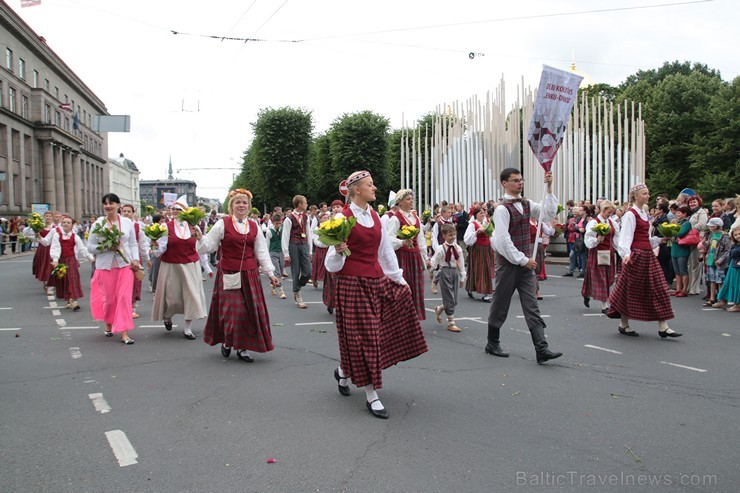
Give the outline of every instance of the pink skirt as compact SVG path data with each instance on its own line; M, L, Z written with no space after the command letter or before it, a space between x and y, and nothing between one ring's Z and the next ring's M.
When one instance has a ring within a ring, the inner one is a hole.
M112 325L112 333L118 333L134 329L132 313L132 296L134 277L134 272L129 266L124 267L107 270L96 269L91 281L90 298L91 311L93 319Z

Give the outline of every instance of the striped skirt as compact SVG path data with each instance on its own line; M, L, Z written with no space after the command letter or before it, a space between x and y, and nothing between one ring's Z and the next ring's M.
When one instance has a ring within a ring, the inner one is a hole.
M635 320L644 321L663 321L673 319L674 315L671 305L668 289L662 270L652 250L631 250L629 264L624 265L614 290L609 298L610 308L608 314L609 318L617 318L624 317Z
M382 370L401 362L423 354L428 348L416 312L411 309L412 299L408 288L393 282L387 277L371 278L337 275L336 298L336 321L340 355L340 365L344 373L359 387L373 384L376 390L382 388Z
M36 279L45 283L48 281L52 270L50 252L50 247L39 244L34 255L32 266L32 272Z
M403 277L411 289L413 304L416 310L419 320L426 320L424 301L424 280L423 276L424 266L419 252L414 252L401 248L396 251L399 266L403 271Z
M599 301L607 301L609 298L609 289L614 282L615 276L615 259L616 255L612 251L611 258L611 265L607 266L603 265L598 265L598 254L596 248L589 249L587 261L587 267L581 293L585 297L589 297Z
M263 353L274 349L271 336L270 323L259 273L259 269L255 269L241 272L241 289L229 290L223 290L223 271L219 268L216 275L212 298L204 333L204 342L212 346L222 343L238 350L247 350Z
M312 279L318 281L324 281L326 276L326 269L324 263L328 249L329 248L315 246L313 253L312 264Z
M336 285L336 278L337 274L333 273L327 272L322 289L322 299L325 306L332 309L336 307L335 295Z
M495 276L495 269L494 252L490 246L472 245L468 247L469 256L468 277L466 283L466 290L469 292L476 292L480 294L488 295L493 293L493 282L492 280Z
M67 265L67 273L64 277L60 279L55 276L50 276L47 285L55 288L56 297L59 299L71 300L72 299L79 299L84 297L81 284L79 269L80 265L75 256L66 258L60 258L59 263Z

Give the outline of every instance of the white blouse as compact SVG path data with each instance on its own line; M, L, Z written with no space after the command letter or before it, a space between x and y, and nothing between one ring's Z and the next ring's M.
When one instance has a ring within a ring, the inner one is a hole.
M622 258L630 255L632 242L633 242L636 225L636 220L633 214L626 211L622 217L619 237L619 241L616 243L617 247L617 251ZM649 221L649 216L634 204L631 208L636 211L644 221ZM655 248L660 244L661 238L650 236L649 239L652 247Z
M587 248L592 249L599 245L598 236L592 229L600 222L609 224L614 232L614 236L612 239L612 245L617 245L619 241L620 224L612 220L611 223L598 214L597 219L592 219L587 223L585 236L584 237L584 242Z
M97 235L92 232L98 224L105 226L107 221L104 216L97 219L91 228L87 243L87 250L95 256L95 269L108 270L127 266L118 254L110 251L97 251L97 246L100 240ZM121 240L121 245L129 262L140 260L133 222L129 219L118 215L118 227L123 233Z
M212 227L208 234L202 236L197 243L197 251L201 254L206 254L214 252L218 249L224 237L225 228L223 219L219 219ZM274 267L269 254L267 241L261 231L258 230L255 238L255 242L253 247L254 255L263 271L270 277L274 276ZM240 233L247 234L251 226L250 219L245 222L245 231L238 230ZM234 225L237 229L241 225Z
M73 232L67 233L62 232L62 239L68 240L72 235L75 240L75 254L77 258L86 258L92 262L95 260L94 256L89 253L84 243L78 235ZM52 261L57 262L59 261L62 249L61 246L59 234L54 234L51 241L50 254Z
M404 240L397 238L397 233L401 228L400 221L397 216L393 216L389 220L386 227L386 231L394 250L397 250L403 246ZM416 239L417 247L419 248L423 267L426 268L427 257L426 254L426 240L421 229L420 229ZM400 210L399 210L398 214L404 214L404 217L407 223L416 226L416 217L412 214L407 214Z

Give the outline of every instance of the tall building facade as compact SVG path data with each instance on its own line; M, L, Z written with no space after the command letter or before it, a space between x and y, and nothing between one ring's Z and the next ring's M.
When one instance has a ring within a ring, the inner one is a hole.
M140 173L134 162L120 154L118 158L108 160L108 189L111 193L115 193L121 199L121 204L133 204L138 212L140 207L140 190L139 177Z
M34 32L4 1L0 0L0 192L0 215L26 215L34 203L47 203L51 209L67 212L79 219L102 215L101 196L108 191L107 134L92 130L94 115L108 115L104 104L46 43L45 39Z

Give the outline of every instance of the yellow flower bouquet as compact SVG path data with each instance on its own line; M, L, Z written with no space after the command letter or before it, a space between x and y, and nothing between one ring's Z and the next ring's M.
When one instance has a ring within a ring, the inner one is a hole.
M324 221L315 232L321 242L328 246L337 245L346 242L352 229L356 223L356 218L340 216L340 217ZM347 257L351 254L350 250L345 250L342 254Z
M670 238L675 237L679 233L681 229L682 225L673 223L663 223L658 226L658 230L663 237Z
M404 225L398 230L397 234L397 238L403 240L412 240L416 238L419 233L419 229L414 226L408 225Z
M489 238L493 235L494 229L494 225L492 221L490 221L486 223L486 224L483 228L485 235Z
M155 224L148 225L143 228L144 233L146 237L153 241L156 241L161 238L167 235L168 231L166 225L158 223L153 223Z
M207 215L200 208L196 207L191 207L186 210L178 214L178 220L183 222L187 222L191 226L196 227Z
M67 275L68 269L67 265L62 263L58 263L54 268L51 273L51 275L59 279L63 278Z
M28 225L32 228L35 233L39 233L41 231L45 228L45 223L43 218L40 214L36 213L30 213L28 219Z
M606 236L611 233L611 228L608 224L604 223L597 223L592 229L597 235L598 236Z

